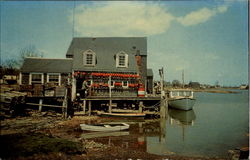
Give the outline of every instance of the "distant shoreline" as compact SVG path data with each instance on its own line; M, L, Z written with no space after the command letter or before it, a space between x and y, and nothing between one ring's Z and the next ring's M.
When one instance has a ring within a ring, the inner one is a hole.
M215 93L221 93L226 94L235 93L239 93L240 91L242 89L236 88L214 88L198 89L190 88L186 88L184 89L189 89L195 92L200 92ZM172 90L169 88L167 89L165 90ZM235 90L239 90L239 91L235 91ZM246 90L248 89L243 89Z
M234 91L227 89L229 90L224 90L220 88L221 89L193 89L194 92L201 92L216 93L226 93L224 94L229 93L240 93L238 91Z

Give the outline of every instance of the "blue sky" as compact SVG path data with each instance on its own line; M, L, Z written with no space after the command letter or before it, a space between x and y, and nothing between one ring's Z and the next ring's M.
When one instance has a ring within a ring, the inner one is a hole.
M43 52L45 57L54 58L64 58L69 45L72 39L72 35L79 37L90 36L146 36L148 39L148 66L154 69L155 79L159 79L158 72L159 68L164 67L166 80L171 81L175 79L181 80L181 74L183 69L185 73L185 82L194 81L213 85L217 80L222 85L238 85L248 83L248 33L247 0L227 1L211 1L180 1L146 2L140 1L134 2L130 1L104 2L75 2L75 6L74 29L73 26L73 14L74 2L62 2L58 1L40 2L8 2L1 1L1 61L13 58L18 58L20 49L30 45L35 45L40 52Z

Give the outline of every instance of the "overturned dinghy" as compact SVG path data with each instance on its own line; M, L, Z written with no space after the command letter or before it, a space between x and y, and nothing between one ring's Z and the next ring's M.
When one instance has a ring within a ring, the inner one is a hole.
M125 123L119 123L115 124L94 124L90 125L86 124L80 124L81 129L87 131L118 131L125 130L129 129L129 125Z

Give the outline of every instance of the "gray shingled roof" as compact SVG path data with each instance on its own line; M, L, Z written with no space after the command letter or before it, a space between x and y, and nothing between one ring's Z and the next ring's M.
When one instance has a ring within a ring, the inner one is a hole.
M57 59L39 58L26 58L21 68L21 72L34 72L51 73L71 73L72 69L72 59L69 58L65 59Z
M150 69L147 69L147 76L150 77L150 76L153 77L153 71L150 67Z
M147 38L145 37L99 37L95 38L75 38L73 39L69 48L66 55L69 56L69 55L73 55L73 68L71 68L75 70L94 71L102 71L125 72L136 72L137 68L135 58L135 50L140 50L140 54L143 55L147 55ZM97 62L95 66L94 67L86 66L83 65L83 55L82 53L89 49L90 49L96 53ZM129 64L128 68L117 68L116 65L114 56L119 52L120 52L123 51L128 54L129 60Z

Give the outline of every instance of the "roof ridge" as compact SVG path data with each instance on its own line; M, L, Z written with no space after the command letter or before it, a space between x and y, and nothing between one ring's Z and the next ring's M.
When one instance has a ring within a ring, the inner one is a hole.
M74 60L71 58L50 58L36 57L27 57L24 59L38 59L51 60Z
M148 38L146 36L142 36L132 37L124 37L116 36L118 37L112 36L114 37L73 37L73 39L78 38Z

